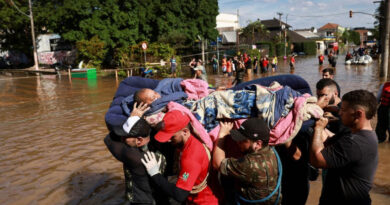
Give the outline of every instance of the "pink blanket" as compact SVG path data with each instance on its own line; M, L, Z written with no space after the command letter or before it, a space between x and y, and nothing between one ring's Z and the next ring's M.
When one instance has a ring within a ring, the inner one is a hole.
M208 84L206 81L198 79L186 79L181 82L181 85L184 90L184 92L188 95L188 99L191 100L198 100L208 95L209 93L208 88Z
M316 103L317 99L315 97L311 97L309 94L305 94L302 96L294 99L294 108L290 111L286 117L279 119L274 128L270 132L270 136L269 145L273 145L282 144L287 142L293 139L299 131L301 127L303 122L313 117L318 118L323 115L323 111Z

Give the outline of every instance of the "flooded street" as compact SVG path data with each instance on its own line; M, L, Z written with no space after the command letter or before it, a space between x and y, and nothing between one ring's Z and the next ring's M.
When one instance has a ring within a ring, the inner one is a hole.
M117 83L114 76L99 77L95 80L80 80L74 79L70 81L66 75L59 77L54 75L34 76L12 76L0 75L0 204L125 204L124 185L122 165L109 152L104 145L103 140L107 133L104 116L117 88ZM381 82L378 77L379 68L376 61L367 66L344 65L342 55L338 60L335 77L341 88L341 94L357 89L366 89L376 94ZM371 193L373 204L387 204L390 200L390 143L387 141L379 145L379 165L375 176L374 187ZM294 74L301 76L309 83L313 92L315 92L315 84L321 77L321 70L328 66L327 60L323 67L318 67L317 57L298 57ZM312 185L308 204L317 204L321 189L321 181L314 181ZM209 83L218 86L222 85L229 86L234 79L216 75L209 74ZM290 72L286 62L279 60L279 68L275 74L285 74ZM263 77L259 75L254 75L246 80Z

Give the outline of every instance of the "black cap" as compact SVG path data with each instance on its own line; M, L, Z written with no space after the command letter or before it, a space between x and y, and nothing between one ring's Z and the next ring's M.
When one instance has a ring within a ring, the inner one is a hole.
M127 138L142 137L148 137L150 135L151 129L150 125L147 122L147 121L141 118L134 124L129 133L127 137L126 135Z
M268 144L270 134L270 130L268 127L266 122L261 118L249 118L241 124L240 128L236 130L231 130L230 133L231 136L234 141L242 141L248 139L255 141L257 140L261 140L265 143Z

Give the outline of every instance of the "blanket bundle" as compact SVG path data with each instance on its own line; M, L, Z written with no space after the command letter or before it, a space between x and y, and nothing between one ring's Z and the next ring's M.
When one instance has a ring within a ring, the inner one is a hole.
M303 95L293 90L288 86L283 87L279 83L275 82L269 87L265 87L258 85L252 85L243 90L235 91L231 90L214 92L193 104L190 111L209 133L210 136L200 136L207 146L212 147L210 141L215 141L220 128L214 129L219 126L219 121L225 119L234 119L238 120L244 118L260 116L266 121L271 131L270 140L269 144L274 145L284 143L294 138L301 127L303 122L313 117L317 118L323 115L322 109L316 105L316 98L312 97L308 94ZM241 121L237 121L237 126L239 126Z
M270 87L266 87L258 85L252 85L242 90L232 91L234 90L218 91L214 92L193 104L190 109L201 123L205 126L206 130L210 131L218 125L218 119L236 119L261 116L268 124L269 128L273 128L276 122L282 117L287 116L293 106L295 97L296 98L302 95L298 92L293 90L288 86L283 87L278 82L273 82Z
M192 126L196 129L196 134L207 146L211 150L219 132L219 121L223 119L230 119L234 120L236 129L247 117L262 117L267 123L271 131L270 140L269 144L274 145L284 143L294 138L302 126L302 122L307 120L313 117L317 118L323 114L323 110L316 105L316 98L310 96L311 91L306 81L298 76L292 75L282 75L258 79L246 83L232 89L223 91L215 91L210 93L207 83L201 80L184 80L180 78L168 78L161 81L136 77L130 77L121 82L105 118L108 129L120 136L124 134L122 126L130 114L133 104L133 96L136 91L142 88L151 88L162 96L151 104L151 108L146 114L145 118L152 126L161 121L164 115L165 111L176 110L180 110L190 116Z

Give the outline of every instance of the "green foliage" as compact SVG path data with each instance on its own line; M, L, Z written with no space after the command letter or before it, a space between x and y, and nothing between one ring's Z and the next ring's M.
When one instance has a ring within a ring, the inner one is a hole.
M36 36L45 33L57 33L71 43L91 39L96 36L105 43L105 47L110 55L115 54L117 48L128 48L143 41L152 42L168 43L175 48L190 45L196 40L198 35L204 39L216 39L218 33L216 29L216 17L218 13L218 0L174 0L170 1L154 0L134 0L130 1L110 0L33 0L33 8L36 31ZM31 53L31 45L29 18L20 14L10 4L8 0L0 0L0 44L0 48L4 50L15 49ZM14 0L16 4L23 12L28 13L28 4L26 0Z
M358 32L351 30L345 30L341 36L341 40L345 43L347 42L354 43L356 45L360 45L360 34Z
M28 17L20 13L13 7L11 2L6 0L0 0L0 50L4 51L7 50L15 50L25 52L25 54L32 56L32 46L30 20ZM21 11L28 15L29 14L28 5L28 1L18 0L14 0L15 4L18 6Z
M115 49L114 52L114 60L117 64L118 65L122 68L127 68L131 67L132 61L131 51L131 47L129 46L127 47L120 47Z
M141 46L142 43L138 44L126 47L116 48L114 52L114 59L122 68L129 67L134 64L144 64L144 51ZM171 57L175 54L175 50L168 44L157 42L148 45L148 47L146 50L147 62L160 62L161 59L168 62ZM181 58L176 57L176 61L179 63Z
M260 58L261 54L259 50L257 49L250 49L245 51L248 55L249 56L253 58L254 57Z
M278 56L284 56L285 44L283 43L277 43L275 46L275 54ZM286 48L286 54L287 56L290 52L291 53L290 47L290 43L288 43L288 46Z
M96 35L89 40L83 40L79 41L76 43L76 47L78 52L78 59L87 62L87 66L90 67L92 66L98 69L100 69L101 64L104 57L107 51L105 48L105 42L101 41Z
M304 42L303 45L303 51L304 51L306 55L316 55L317 51L317 46L315 41L312 41L308 42Z
M251 22L245 27L242 30L242 34L240 35L246 39L250 39L249 41L247 40L247 42L251 42L251 44L255 44L256 40L256 39L260 39L265 35L269 35L270 32L267 30L264 24L262 24L260 20L256 20L258 21Z
M168 44L160 43L156 42L149 45L149 47L147 50L147 57L149 54L153 61L158 61L161 59L163 59L167 61L175 54L175 50ZM176 60L178 60L177 57Z
M385 1L380 1L378 8L377 7L375 14L378 15L374 18L376 18L376 21L374 23L375 26L374 37L380 41L381 43L382 36L381 34L383 33L385 24L385 18L381 18L379 17L383 17L386 15L385 6Z
M271 42L259 42L258 44L257 42L257 47L261 49L267 49L268 51L269 52L265 54L268 54L269 56L273 56L275 54L274 47L275 47L273 43Z
M186 46L187 42L187 38L185 34L178 31L178 30L174 30L172 31L166 35L163 35L159 37L158 42L164 43L167 44L172 45L172 47L176 49L178 48L182 48Z
M317 46L315 41L309 41L311 42L295 43L294 44L294 52L303 52L307 55L315 55L317 51Z
M127 77L127 75L126 71L122 70L118 71L118 76L123 77Z
M361 41L360 43L360 34L358 32L354 31L348 31L350 32L349 37L349 41L351 41L356 45L360 45Z

